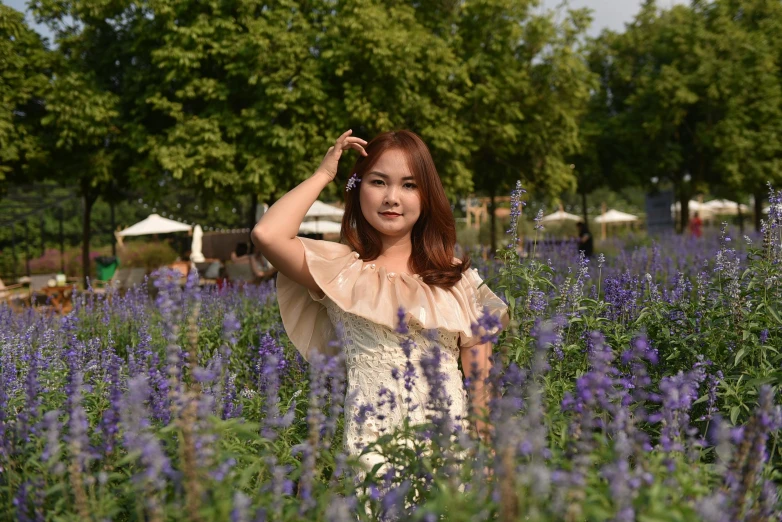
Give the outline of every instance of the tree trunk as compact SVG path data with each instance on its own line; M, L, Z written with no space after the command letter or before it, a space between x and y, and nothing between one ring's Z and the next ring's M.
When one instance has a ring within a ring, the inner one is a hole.
M496 220L495 212L496 208L495 194L493 190L490 194L489 215L490 213L490 252L493 257L496 253L497 247Z
M744 215L743 215L740 202L737 203L738 221L739 229L739 233L742 237L744 234Z
M60 270L62 274L65 274L64 247L64 210L62 206L60 206L58 215L59 225L59 234L60 256Z
M115 204L112 200L110 203L110 239L112 247L112 256L115 257L117 256L116 249L116 240L114 235L115 231L116 224L115 217Z
M760 233L761 227L762 209L764 198L762 191L758 190L758 191L754 193L754 217L755 231Z
M97 196L90 194L88 190L83 188L83 201L84 205L83 214L82 247L83 281L85 289L88 287L88 279L90 275L90 256L91 222L91 212Z
M680 194L680 233L685 233L686 231L689 220L689 194L685 193L684 189L681 187Z
M258 204L258 194L253 190L250 195L250 206L248 214L248 228L252 229L256 224L256 211Z
M582 210L583 220L584 224L588 226L588 222L587 201L587 196L585 191L581 193L582 199Z
M40 252L41 252L40 256L43 257L45 254L45 225L44 216L42 213L40 216Z
M28 221L26 218L23 223L24 223L25 245L25 256L26 276L30 277L30 247L29 226Z

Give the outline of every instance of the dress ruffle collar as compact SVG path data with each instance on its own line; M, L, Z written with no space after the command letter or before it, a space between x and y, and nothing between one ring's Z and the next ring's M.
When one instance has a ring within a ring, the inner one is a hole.
M477 324L486 307L491 315L498 316L503 328L507 326L509 319L506 304L485 285L479 287L482 280L475 269L469 269L464 272L460 281L448 289L428 285L417 275L389 272L384 268L359 259L359 254L346 245L335 242L298 238L304 246L306 262L314 279L325 295L343 310L392 329L398 326L398 311L401 306L404 310L406 323L419 325L426 329L442 329L459 334L461 348L468 347L480 343L480 335L473 335L472 325ZM307 359L312 349L332 354L339 350L334 344L335 333L321 298L279 272L277 280L278 300L284 327L294 345Z

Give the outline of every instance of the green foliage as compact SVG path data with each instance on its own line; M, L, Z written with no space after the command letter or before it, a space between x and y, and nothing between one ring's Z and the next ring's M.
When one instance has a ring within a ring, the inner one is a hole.
M162 266L168 265L176 260L178 256L177 253L168 242L162 241L156 241L152 242L125 242L124 248L118 249L121 267L141 267L145 268L150 272Z
M699 270L692 280L680 272L676 281L664 281L647 274L641 304L637 313L617 313L618 307L630 305L636 297L624 303L606 302L601 260L596 271L583 264L580 269L555 282L555 272L533 254L521 260L513 249L502 249L499 254L502 261L489 283L506 296L512 315L512 327L500 342L506 358L524 367L532 365L541 328L540 316L553 317L556 336L553 347L560 355L551 359L552 368L545 381L549 412L556 412L565 394L590 367L588 361L590 332L600 332L617 356L627 350L633 340L643 336L657 352L662 363L649 369L654 381L704 365L718 385L711 399L704 388L693 412L693 419L702 416L700 426L704 435L715 410L734 425L746 423L757 404L759 386L770 385L776 397L782 387L782 355L778 347L782 313L778 304L782 299L775 279L778 268L778 229L769 227L763 245L749 245L746 265L741 264L742 252L735 249L723 230L721 246L713 262ZM779 477L782 466L782 450L779 446L779 434L775 434L772 446L775 477ZM556 413L549 420L551 433L565 433L564 417ZM663 296L660 287L673 288Z
M782 66L780 50L782 46L782 7L780 3L746 0L738 6L731 2L721 1L709 6L700 6L698 12L705 19L709 29L708 39L701 45L711 52L710 60L703 66L705 104L716 107L716 115L704 138L714 152L714 169L718 173L725 196L751 193L761 195L765 190L766 183L779 184L782 164L782 146L778 137L782 132Z
M0 182L16 171L16 180L21 179L22 173L29 171L29 164L44 160L45 151L40 142L39 120L42 112L41 99L48 92L48 74L49 58L39 35L26 25L23 14L3 4L0 9Z
M52 53L56 73L43 122L48 130L46 148L61 152L58 160L81 175L74 178L85 190L109 197L113 192L106 173L112 173L114 188L130 178L135 186L159 195L158 181L164 179L197 189L204 198L250 192L274 199L309 174L335 135L347 126L366 138L392 128L410 128L420 133L432 149L450 197L473 190L472 172L482 172L477 189L499 193L520 167L528 179L553 195L573 185L573 177L563 157L579 147L577 117L584 109L591 80L577 52L577 42L588 21L583 12L573 12L560 27L549 18L531 15L532 3L487 2L413 6L406 2L316 3L289 0L262 5L252 1L175 3L159 0L137 9L131 4L108 4L85 0L58 2L39 0L31 4L34 13L54 30L58 46Z
M624 33L607 32L583 46L583 34L591 19L584 9L537 15L532 1L485 0L465 3L341 2L287 0L263 4L250 0L174 3L158 0L145 4L39 0L30 3L33 13L53 30L57 46L48 51L13 9L3 9L3 106L0 127L1 175L49 177L78 188L89 202L99 197L123 199L125 187L140 190L150 199L161 198L173 184L190 188L206 203L249 194L273 201L310 173L334 137L347 127L368 138L386 129L408 127L420 133L432 149L450 198L475 190L489 195L504 193L519 176L545 200L575 189L586 194L605 184L619 188L635 183L649 188L654 177L674 186L684 206L692 194L708 189L717 196L762 196L765 182L777 180L781 114L779 5L761 0L717 0L664 10L649 1Z
M576 158L583 190L589 193L602 180L616 187L626 186L631 180L650 188L655 178L673 186L682 205L682 227L688 222L687 202L694 193L708 191L721 197L742 199L751 193L759 202L764 196L766 182L779 183L780 148L778 137L782 115L780 20L782 16L778 2L715 0L660 11L655 2L647 2L624 33L605 32L590 44L587 57L591 69L600 76L600 88L592 98L589 115L583 124L587 146L584 154ZM760 216L756 216L756 229L760 228Z
M608 405L592 410L603 422L580 434L577 414L562 408L563 399L589 371L595 373L586 334L602 330L611 354L619 356L643 329L665 365L647 365L654 386L703 360L689 348L694 343L727 374L719 389L718 409L735 425L747 421L746 434L752 431L759 373L780 365L774 348L779 344L778 291L770 282L779 270L767 246L756 251L737 288L728 245L720 253L726 264L713 280L691 288L697 306L658 299L650 286L646 308L636 317L608 321L600 269L595 280L597 298L591 296L584 269L566 276L562 284L554 284L556 270L532 256L524 260L507 248L488 283L509 302L513 322L500 339L497 389L507 402L494 405L495 436L489 446L466 434L443 438L432 424L401 427L371 445L399 472L385 477L380 469L356 476L354 460L341 452L342 425L340 409L331 410L336 397L309 395L320 368L305 365L282 333L271 287L213 290L196 294L192 287L168 289L162 277L148 290L160 293L151 301L144 286L121 296L79 298L73 314L52 320L0 314L10 333L1 339L4 370L15 382L1 411L18 413L0 420L12 435L3 439L0 518L18 518L22 511L39 509L51 520L106 518L123 520L180 519L221 520L261 508L274 520L353 518L372 521L389 510L417 506L414 517L436 516L465 521L506 517L536 520L607 520L629 505L638 520L693 520L720 498L728 456L720 454L725 448L702 447L695 436L682 433L676 441L686 444L687 451L660 449L662 423L637 423L640 407L656 411L655 401L641 401L621 419ZM292 412L291 422L266 435L271 395L264 390L265 363L281 377L280 412ZM89 444L96 450L85 459L72 386L74 376L83 373L86 384L79 394ZM643 484L624 496L609 471L623 463ZM760 516L762 504L754 481L741 499L748 502L746 513ZM635 448L630 459L626 449L640 432L649 434L654 450ZM705 433L708 424L696 418L708 407L705 396L692 410L692 424ZM135 404L130 401L140 374L152 389ZM126 411L132 404L156 414L130 423ZM240 417L223 418L222 409L229 402L241 407ZM700 321L713 327L687 339L688 328ZM770 434L771 456L779 464L778 432ZM545 343L546 318L554 315L555 336ZM131 437L145 437L144 451L127 449ZM741 339L743 353L725 351L724 342ZM176 402L171 405L168 384L183 383ZM38 422L36 432L20 438L28 419ZM763 343L759 329L773 324L776 329ZM117 355L120 389L116 389L112 366ZM181 381L170 377L182 355ZM778 389L779 379L773 372L764 381ZM618 422L628 423L621 432L608 430ZM576 482L562 479L571 473L583 473ZM24 325L29 319L39 326L38 333ZM317 423L328 419L337 423L332 429ZM40 363L37 376L31 377L32 362ZM111 420L118 405L125 418ZM166 406L180 415L168 421ZM626 373L628 363L621 361L615 367ZM35 390L34 403L27 396L28 386ZM258 356L271 343L276 350ZM284 371L273 364L284 359ZM200 449L193 460L194 440Z
M465 101L462 119L472 140L470 165L476 190L492 197L507 192L518 178L544 197L552 197L574 188L576 179L566 158L580 149L579 119L587 107L589 92L595 85L594 76L588 69L580 54L578 41L589 22L584 11L570 11L560 24L555 24L549 15L533 15L534 2L492 1L467 2L453 21L458 26L455 48L465 67L468 78L463 91ZM496 234L491 234L491 247L496 248Z

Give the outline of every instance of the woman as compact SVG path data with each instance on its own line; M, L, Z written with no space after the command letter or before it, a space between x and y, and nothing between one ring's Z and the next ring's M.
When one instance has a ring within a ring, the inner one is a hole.
M484 329L472 329L486 310L504 327L508 322L507 306L484 285L466 255L461 260L454 258L455 221L428 148L415 133L404 131L382 133L368 144L348 131L341 135L312 176L285 195L268 210L253 230L253 239L270 263L279 270L277 284L279 305L284 326L292 342L306 359L314 350L334 354L335 325L341 323L345 338L342 342L347 369L348 396L352 399L345 409L345 445L350 454L359 455L364 447L409 418L412 424L426 423L430 397L421 362L431 356L439 345L443 390L449 397L448 412L456 424L467 417L467 402L458 358L468 373L478 372L471 393L472 405L481 418L485 415L488 393L483 384L490 367L491 343L480 343ZM346 206L341 228L342 244L296 237L307 211L327 184L335 180L339 159L351 148L360 153L347 186ZM362 454L360 461L367 470L383 459L377 453ZM410 361L417 377L413 384L399 375ZM381 413L365 408L381 399L394 405ZM400 318L408 332L402 336L397 330ZM436 330L439 338L434 340L423 330ZM412 350L403 342L407 337L415 341ZM478 421L476 427L482 434L486 427Z

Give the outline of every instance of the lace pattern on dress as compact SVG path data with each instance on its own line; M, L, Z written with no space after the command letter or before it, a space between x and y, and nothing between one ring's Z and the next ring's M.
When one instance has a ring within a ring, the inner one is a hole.
M345 448L350 453L357 456L364 447L401 424L406 417L413 424L425 423L431 411L426 408L430 401L430 390L420 363L422 358L431 356L436 345L441 349L440 371L443 375L443 391L448 398L448 409L453 422L465 427L467 398L461 372L458 367L458 333L441 330L425 332L419 323L408 324L409 334L401 335L389 328L343 310L326 296L323 302L333 325L341 324L344 335L343 342L347 373L347 387L345 413ZM412 339L415 344L411 350L410 362L415 374L413 382L406 386L405 372L408 361L401 343L406 338ZM366 469L383 460L370 454L361 458Z

